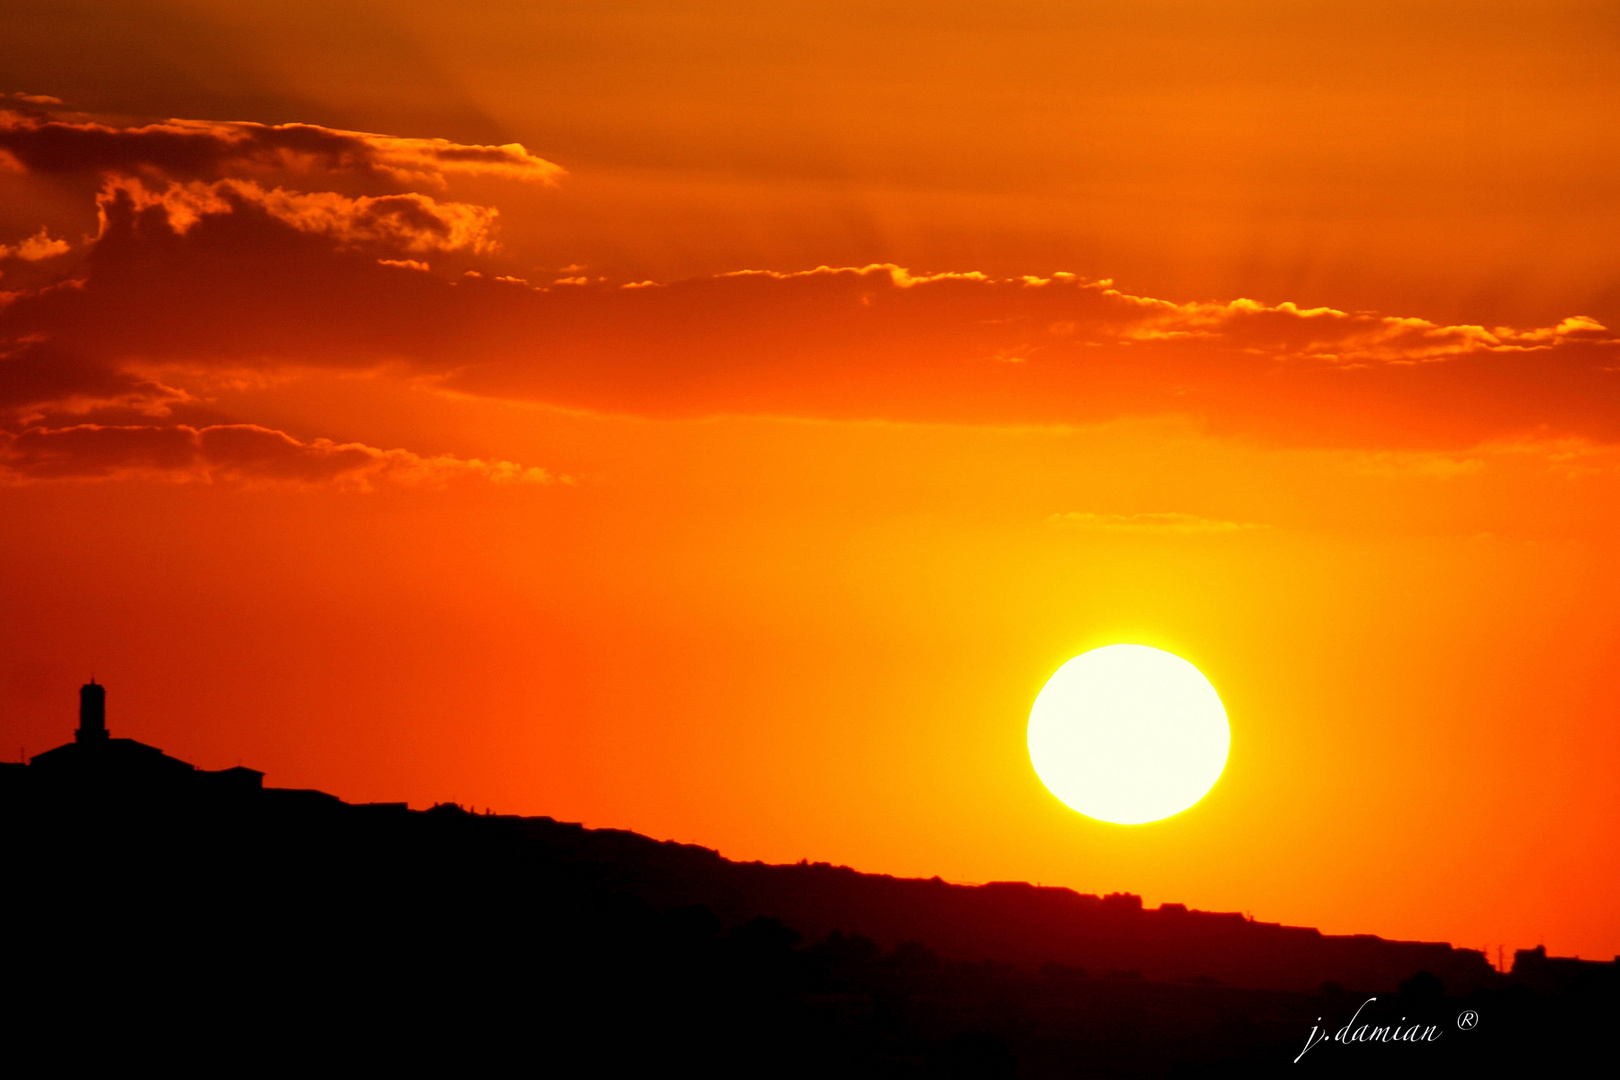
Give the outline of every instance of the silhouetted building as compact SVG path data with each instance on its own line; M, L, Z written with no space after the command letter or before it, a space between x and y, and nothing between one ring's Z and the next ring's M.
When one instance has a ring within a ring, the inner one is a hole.
M1530 949L1516 950L1511 975L1513 980L1540 993L1559 993L1603 988L1611 992L1620 988L1620 955L1612 961L1585 960L1572 957L1549 957L1543 945Z
M110 786L152 787L180 783L204 783L216 790L261 789L263 773L240 766L218 771L203 770L137 740L111 737L106 725L106 689L93 679L80 689L79 724L74 741L30 758L29 772L41 777Z
M80 689L79 727L75 734L75 740L79 743L104 742L109 736L105 724L105 688L95 682L93 676L91 681Z

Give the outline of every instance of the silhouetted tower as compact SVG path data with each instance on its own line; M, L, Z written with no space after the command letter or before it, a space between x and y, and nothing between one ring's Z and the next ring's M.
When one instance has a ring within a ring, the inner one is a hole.
M106 741L108 734L105 724L105 689L93 679L80 688L80 723L75 735L76 742L87 743Z

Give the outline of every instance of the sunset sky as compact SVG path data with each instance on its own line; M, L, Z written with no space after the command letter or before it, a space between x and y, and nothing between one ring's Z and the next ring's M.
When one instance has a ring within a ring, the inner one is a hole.
M0 8L0 591L0 758L36 753L71 738L77 686L92 673L109 687L108 727L208 768L250 764L276 786L323 788L350 800L452 801L701 843L736 859L809 860L965 882L1023 879L1352 932L1608 958L1620 950L1620 7L1612 2L1172 0L853 3L14 0ZM1029 707L1048 675L1079 651L1120 641L1156 645L1196 663L1223 696L1233 732L1227 772L1197 807L1157 825L1109 826L1071 812L1040 785L1024 747Z

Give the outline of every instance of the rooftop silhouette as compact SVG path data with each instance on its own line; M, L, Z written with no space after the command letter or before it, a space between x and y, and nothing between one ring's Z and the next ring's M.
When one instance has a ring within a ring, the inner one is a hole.
M263 772L239 766L221 770L204 770L164 753L159 749L132 739L111 737L106 724L106 689L93 679L79 690L79 725L74 734L74 741L32 757L29 767L53 778L120 786L185 782L237 788L261 788Z
M106 690L94 681L82 688L75 741L0 771L0 820L18 887L3 895L8 926L30 928L18 959L19 984L66 995L87 978L145 1024L172 1025L180 1001L195 1045L253 1039L306 1053L335 1031L352 1046L420 1047L427 1031L457 1068L469 1067L465 1031L482 1031L490 1053L511 1051L539 1028L576 1049L595 1038L595 1071L676 1061L749 1063L757 1075L819 1075L843 1069L915 1075L1167 1075L1178 1066L1288 1061L1313 1023L1375 995L1406 1014L1472 1005L1546 1025L1574 1023L1614 996L1616 967L1519 952L1512 976L1496 973L1478 951L1364 935L1337 936L1167 903L1149 910L1135 894L1092 895L1010 881L974 886L865 873L827 864L736 863L709 849L536 817L470 813L455 805L350 804L322 792L267 788L255 769L203 770L106 729Z

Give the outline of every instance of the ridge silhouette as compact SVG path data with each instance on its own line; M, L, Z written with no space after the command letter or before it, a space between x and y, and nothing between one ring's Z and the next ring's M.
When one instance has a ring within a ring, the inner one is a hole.
M1363 935L1337 936L1170 904L1147 910L1136 895L1093 896L1010 881L973 886L861 873L829 864L733 862L708 849L542 818L470 813L455 805L350 804L323 792L266 787L255 769L203 770L106 730L104 688L92 681L82 689L76 741L0 769L0 828L13 879L3 895L4 924L17 933L11 1015L84 1060L198 1062L251 1047L264 1064L292 1067L309 1056L371 1068L381 1062L491 1071L524 1060L597 1074L685 1065L762 1075L1096 1076L1421 1067L1512 1062L1538 1067L1583 1044L1615 1004L1617 966L1520 951L1511 975L1497 974L1477 951ZM1381 998L1365 1016L1409 1016L1444 1025L1469 1007L1494 1025L1465 1039L1457 1027L1431 1046L1316 1046L1305 1064L1291 1065L1314 1024L1348 1017L1369 995Z

